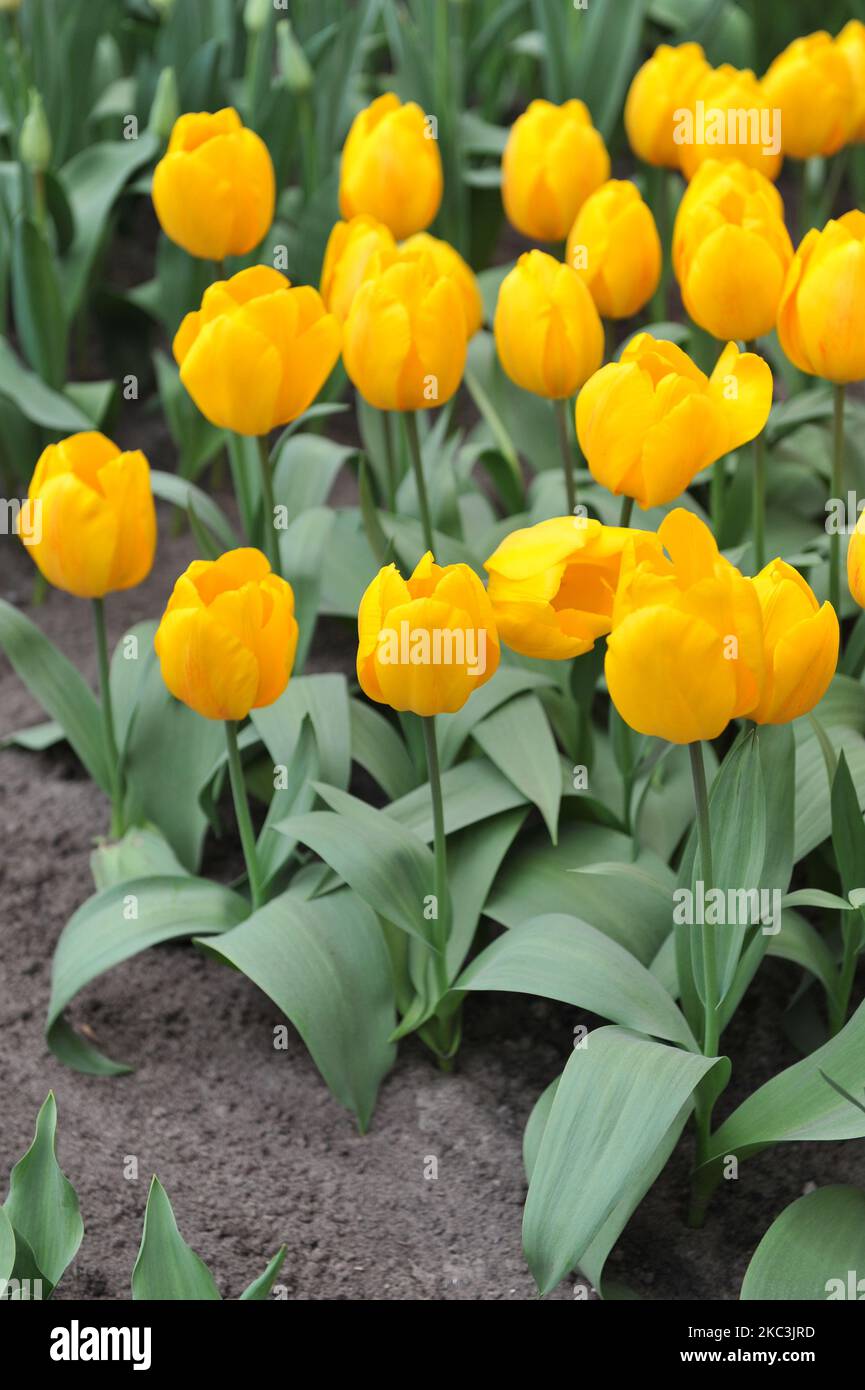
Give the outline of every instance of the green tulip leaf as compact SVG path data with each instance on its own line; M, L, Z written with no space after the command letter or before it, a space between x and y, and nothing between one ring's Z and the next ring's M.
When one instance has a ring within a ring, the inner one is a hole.
M140 1249L132 1272L132 1297L134 1301L218 1301L221 1297L208 1267L184 1240L179 1231L170 1200L155 1175L149 1189Z
M352 759L370 774L389 798L395 800L411 792L417 780L413 765L403 742L393 724L366 700L352 699L350 705Z
M272 1289L276 1278L285 1260L287 1248L283 1245L272 1258L264 1272L249 1285L240 1296L240 1301L263 1301L267 1299Z
M787 1206L771 1225L755 1251L746 1271L740 1297L746 1301L820 1301L844 1299L863 1300L865 1294L865 1192L855 1187L831 1186L810 1192Z
M93 422L79 407L64 395L45 384L39 375L25 367L4 337L0 336L0 394L16 405L27 420L59 434L68 434L93 428Z
M198 521L206 527L219 542L223 550L235 549L239 543L230 523L216 502L205 492L194 483L176 475L153 469L151 473L151 486L155 496L184 510L194 509Z
M57 1111L54 1095L51 1091L39 1112L33 1143L11 1172L9 1193L4 1206L6 1216L31 1252L40 1273L49 1286L43 1295L47 1297L57 1284L78 1250L84 1231L77 1195L58 1164L55 1151Z
M527 799L502 772L485 757L468 759L442 773L445 831L448 836L485 819L526 804ZM429 784L425 782L385 808L385 815L412 830L424 843L432 844L434 832Z
M16 328L25 357L50 388L60 391L66 378L68 328L53 254L43 233L30 217L19 217L12 228L11 289Z
M562 778L559 754L543 706L534 694L525 692L502 704L473 727L472 736L486 755L526 798L538 807L547 826L552 842L556 843L559 811L562 793Z

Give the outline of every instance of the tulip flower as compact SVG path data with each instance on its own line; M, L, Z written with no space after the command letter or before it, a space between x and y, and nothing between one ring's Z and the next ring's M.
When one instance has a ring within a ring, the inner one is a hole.
M590 113L582 101L573 98L558 106L546 100L534 100L511 128L502 160L502 196L506 215L513 226L526 237L549 242L563 242L587 196L609 178L610 162L602 137L592 124Z
M850 539L847 555L847 575L850 592L856 603L861 607L865 607L865 512L859 514L855 530Z
M482 325L484 309L478 281L471 268L455 248L446 241L422 232L410 237L401 244L401 250L405 257L430 255L438 274L452 278L459 291L465 319L467 339L471 339Z
M706 376L678 346L641 332L627 344L618 362L607 364L588 381L579 396L576 409L577 436L593 477L615 495L624 494L645 509L676 499L698 473L761 432L768 418L772 399L772 374L765 360L753 353L741 353L733 341L724 349L710 378Z
M764 679L759 701L748 717L759 724L786 723L807 713L817 705L827 690L836 670L839 646L839 622L834 608L827 602L819 605L809 585L797 571L781 559L774 559L752 581L761 606L764 653Z
M801 370L835 383L832 496L839 499L843 492L843 419L845 386L848 382L865 379L865 339L860 328L865 318L865 213L854 210L828 222L822 231L813 229L807 233L795 254L789 270L780 302L777 327L780 343L788 358ZM830 602L840 612L840 538L836 531L829 536L830 574Z
M245 255L260 243L272 225L275 201L275 175L266 143L253 131L244 127L238 112L231 107L212 113L188 113L179 117L173 128L165 155L154 169L152 196L157 217L165 234L193 256L221 263L229 255Z
M320 287L321 297L327 309L342 323L347 319L354 296L367 274L371 261L374 265L378 253L392 253L396 248L396 242L389 228L374 218L365 214L359 214L348 221L337 221L330 234L325 252Z
M127 590L141 583L152 570L156 543L156 519L148 462L142 451L122 452L109 438L99 432L81 432L45 448L36 465L25 502L19 514L16 529L43 576L56 587L80 598L92 599L100 684L104 740L111 784L113 836L122 835L124 828L123 809L124 791L113 718L103 599L110 593Z
M266 556L254 548L230 550L215 561L195 560L177 580L153 641L165 683L173 696L207 719L225 721L230 779L249 880L253 909L261 905L262 887L237 740L237 721L244 720L251 710L273 704L284 691L291 675L298 637L292 587L272 571Z
M500 638L513 650L527 657L559 660L581 655L591 650L597 638L609 633L623 550L627 544L634 544L638 557L652 549L660 555L659 543L653 533L603 525L595 519L567 516L547 520L509 534L484 564L490 576L488 593Z
M602 364L604 347L603 327L590 292L576 271L543 252L535 250L522 254L514 268L502 279L494 319L494 332L499 359L507 375L520 387L558 403L557 417L564 472L568 510L573 511L576 501L572 453L568 442L565 403Z
M852 18L840 32L835 40L836 46L846 59L852 78L854 97L854 114L848 139L857 142L865 141L865 24L858 20Z
M678 170L680 162L679 146L675 143L676 113L687 106L699 83L710 70L702 48L698 43L685 43L678 46L660 45L634 76L627 95L624 112L625 129L632 149L637 156L652 166Z
M381 410L399 410L405 415L425 543L429 550L434 550L433 532L414 411L442 406L458 389L465 365L467 346L465 314L461 289L453 275L441 273L436 256L414 246L383 257L355 294L344 329L343 360L347 375L367 402Z
M323 386L340 353L341 330L337 317L327 312L317 291L309 286L295 287L277 270L258 264L210 286L204 293L200 310L186 314L172 342L182 381L199 410L213 424L245 436L259 436L264 525L274 571L279 571L279 552L273 524L274 514L271 469L266 437L276 426L290 423L306 410Z
M405 238L428 227L438 213L443 191L442 165L437 141L421 108L414 102L402 104L394 93L388 91L355 116L343 149L340 168L339 203L342 216L351 219L362 212L386 224L396 238Z
M752 71L725 64L704 74L679 112L674 137L679 150L680 168L689 181L706 159L736 160L756 169L772 181L778 177L783 158L778 115L767 99L760 83Z
M858 97L849 63L843 52L826 31L820 31L793 40L771 64L762 81L763 91L770 105L780 110L783 148L784 154L800 159L835 154L849 138L857 112Z
M566 259L589 288L600 316L612 319L629 318L638 312L652 297L660 281L662 254L658 231L651 211L632 182L611 179L589 196L579 213L567 239Z
M674 226L673 262L686 310L696 323L721 341L734 338L750 342L772 330L794 250L784 223L783 203L777 189L761 173L739 162L723 162L712 159L700 165L683 197Z

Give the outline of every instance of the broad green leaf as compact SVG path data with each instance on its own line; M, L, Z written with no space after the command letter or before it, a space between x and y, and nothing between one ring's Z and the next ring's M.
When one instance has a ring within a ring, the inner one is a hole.
M586 15L576 16L581 26L581 40L577 67L562 99L573 90L579 91L590 110L595 124L608 141L620 117L628 85L638 62L647 0L619 0L613 11L603 6L588 6Z
M485 758L472 758L449 769L442 776L445 830L448 836L466 827L526 803L526 799L503 774ZM385 808L385 814L411 830L424 842L432 843L434 834L429 783L425 782Z
M0 1207L0 1297L5 1297L5 1285L12 1275L15 1266L16 1246L15 1233L4 1207Z
M810 971L820 982L830 999L834 998L838 990L839 978L835 960L823 938L807 920L795 911L783 910L781 932L768 938L766 953L792 962Z
M132 1273L132 1297L134 1301L217 1301L221 1298L208 1267L184 1240L179 1231L170 1200L155 1175L149 1191L140 1248Z
M273 705L251 711L252 722L276 765L290 766L304 718L308 716L315 732L322 780L341 788L348 787L351 764L351 725L347 683L343 674L330 673L304 676L292 679L279 699Z
M308 509L321 507L326 503L332 487L340 470L356 452L354 446L337 443L322 435L296 432L276 447L273 480L275 503L285 507L289 517L293 519Z
M707 1058L659 1043L618 1027L604 1027L590 1032L581 1047L574 1049L559 1082L542 1137L532 1175L524 1214L523 1231L525 1254L542 1296L549 1292L578 1262L651 1160L699 1083L716 1067L722 1080L730 1073L726 1059Z
M499 768L522 794L540 809L554 845L557 838L558 818L562 792L562 777L559 756L546 714L536 696L528 692L517 696L497 708L473 728L472 736L493 764Z
M441 767L446 770L452 765L476 725L504 703L525 692L548 686L552 683L545 675L521 668L501 666L494 679L488 682L473 694L472 698L455 714L436 716L436 727Z
M451 922L446 954L449 979L454 980L472 944L479 920L500 867L525 818L525 808L518 808L464 829L448 838L448 878L451 900Z
M859 1282L865 1269L865 1192L855 1187L831 1186L810 1192L787 1206L771 1225L755 1251L745 1275L740 1296L743 1301L820 1301L843 1299L862 1300L865 1283Z
M807 716L794 722L793 727L796 743L796 787L795 798L796 818L795 855L797 862L831 834L831 807L830 790L823 753L813 725ZM840 674L834 678L827 693L814 711L835 752L843 749L861 808L865 800L865 685Z
M380 1082L395 1060L395 1048L387 1041L396 1021L390 963L375 913L353 893L342 891L306 903L289 892L267 904L232 931L200 943L211 954L241 970L270 997L297 1028L322 1076L337 1099L357 1116L360 1129L367 1129Z
M279 541L282 572L294 591L299 634L296 661L298 672L303 670L313 639L321 601L322 572L331 550L331 537L336 516L330 507L321 506L309 509L293 517L286 530L279 532Z
M29 752L41 752L64 741L66 736L60 724L52 720L15 731L0 738L0 748L15 746Z
M25 367L4 337L0 334L0 394L14 402L26 418L34 423L59 434L69 434L93 428L93 423L81 409L64 395L51 389L38 375Z
M52 963L52 988L46 1024L47 1044L60 1060L80 1071L96 1075L112 1075L130 1071L128 1065L113 1062L71 1028L62 1015L67 1005L90 981L144 949L174 939L224 931L242 921L249 911L249 903L229 889L202 879L166 875L127 880L89 898L70 919L59 938Z
M240 1301L263 1301L268 1298L276 1278L284 1262L287 1251L287 1247L283 1245L272 1258L264 1272L252 1282L248 1286L240 1296Z
M145 678L156 659L154 638L158 623L154 620L137 623L125 633L117 644L111 658L110 671L110 683L116 740L122 759L125 752L128 736L132 725Z
M865 822L843 750L839 757L831 795L832 819L832 842L844 892L849 895L857 890L865 875ZM854 920L842 923L842 932L849 947L855 950L861 946L863 918L861 912ZM848 939L847 933L852 933L852 939Z
M14 225L12 235L11 278L12 303L17 333L25 356L49 387L60 391L66 378L68 325L61 297L54 257L44 235L30 217L20 217Z
M542 915L506 932L482 952L466 969L453 988L460 990L496 990L534 994L574 1005L624 1026L697 1050L687 1023L664 987L630 952L609 937L575 917Z
M77 1196L74 1189L59 1167L55 1153L57 1109L53 1091L48 1096L39 1112L33 1144L11 1171L9 1193L4 1205L6 1214L15 1230L23 1237L32 1252L41 1273L53 1289L76 1254L84 1232Z
M104 790L109 790L109 778L100 710L96 698L76 668L41 632L30 620L4 600L0 600L0 645L17 673L49 716L61 725L69 742L91 777Z
M155 496L173 504L185 511L192 507L198 520L206 526L218 540L224 550L237 549L239 542L231 525L215 501L194 483L175 474L153 469L151 473L151 485Z
M91 871L97 892L134 879L153 876L189 876L164 837L153 827L133 827L118 841L99 845L90 856Z
M371 775L390 799L395 800L412 791L416 781L413 765L400 735L388 719L365 700L352 699L350 705L352 758Z

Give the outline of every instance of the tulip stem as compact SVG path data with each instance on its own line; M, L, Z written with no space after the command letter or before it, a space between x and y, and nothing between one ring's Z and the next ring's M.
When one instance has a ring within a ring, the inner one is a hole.
M761 430L754 442L753 509L752 525L755 566L757 572L761 571L765 564L765 522L766 472L765 439L764 434Z
M390 413L382 410L381 415L386 469L387 475L387 496L388 510L392 513L396 513L397 475L397 470L391 419Z
M241 759L237 739L236 721L225 720L229 773L235 811L247 872L252 908L255 912L261 905L263 897L255 837L250 814Z
M706 893L712 886L713 874L708 797L703 755L701 742L697 741L689 744L697 817L701 875ZM717 1008L718 987L715 933L711 925L704 923L702 929L704 996L704 1056L716 1056L719 1038Z
M275 526L275 508L272 472L268 440L266 436L258 436L263 518L263 548L270 561L272 570L276 575L281 575L281 568L278 536Z
M415 478L421 522L426 549L435 555L435 544L429 502L424 473L416 413L412 411L405 411L404 415L409 444L409 449Z
M123 808L123 786L115 730L110 683L110 670L107 646L104 610L104 599L93 598L94 623L99 673L103 733L110 781L112 809L110 833L113 839L120 838L124 831Z
M567 399L553 400L560 449L563 466L568 513L574 515L577 503L577 495L575 477L573 452L571 448L568 433L567 415L568 405Z
M832 471L832 498L841 500L844 481L844 420L845 386L842 382L834 386L833 466ZM829 535L830 583L830 601L840 619L841 589L840 564L840 534L836 527Z
M436 914L434 932L434 944L437 950L436 967L441 998L447 993L449 986L447 963L447 948L449 933L449 909L446 844L440 769L434 716L422 717L422 723L433 816L434 840L434 891L436 903Z
M634 504L634 498L623 494L620 516L619 526L623 528L629 527L631 520Z

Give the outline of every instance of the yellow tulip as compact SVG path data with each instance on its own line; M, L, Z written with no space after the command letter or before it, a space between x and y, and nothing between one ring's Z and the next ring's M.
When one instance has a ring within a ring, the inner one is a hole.
M751 69L739 70L727 63L704 74L679 113L675 137L682 171L689 181L706 158L741 162L757 170L773 181L777 178L783 160L778 114L768 101L760 83Z
M568 237L566 259L588 286L600 315L613 319L627 318L637 313L651 298L660 280L662 256L661 245L653 214L631 181L610 180L589 196L579 213Z
M331 231L325 251L320 288L322 299L327 309L343 324L347 318L354 296L366 276L371 263L375 262L380 253L388 254L396 250L396 242L389 228L374 218L365 214L358 214L348 222L338 221Z
M431 254L399 249L392 257L382 258L382 268L365 280L355 294L344 330L343 361L349 377L368 403L382 410L412 410L439 406L457 391L464 370L467 346L463 305L459 284L449 275L441 275Z
M341 329L335 316L326 312L319 293L310 286L293 287L280 272L259 264L211 285L204 294L200 310L185 315L172 345L183 383L200 411L214 424L242 435L267 435L274 427L290 422L307 409L327 379L340 353Z
M179 117L173 128L165 156L157 164L153 175L152 198L158 219L165 234L194 257L222 261L226 256L245 255L260 243L272 225L275 202L275 175L267 146L255 132L244 127L237 111L229 107L214 113L188 113Z
M437 141L421 108L414 101L402 105L395 93L389 92L379 97L355 117L346 140L341 159L339 195L340 212L347 219L364 212L384 223L397 238L403 238L426 228L434 219L440 206L443 189L442 165Z
M241 720L253 709L273 704L284 691L292 671L298 635L292 586L272 572L265 556L257 549L243 548L224 553L216 562L195 560L177 581L153 641L166 686L175 697L206 718L217 720Z
M510 533L484 564L490 575L488 593L499 634L506 645L522 655L542 659L567 659L592 649L596 639L610 631L613 605L624 546L632 543L641 556L650 549L661 552L654 533L602 525L598 520L565 515Z
M680 744L718 737L732 718L749 714L757 704L763 680L762 614L755 586L721 556L709 529L694 515L680 508L666 515L657 535L669 557L639 557L634 546L626 546L613 611L612 630L608 638L605 671L610 696L621 717L636 731Z
M426 233L418 233L404 241L400 248L405 256L426 255L430 256L439 274L453 279L460 293L466 324L467 337L471 338L481 326L484 312L482 299L477 279L471 268L451 244Z
M852 596L860 607L865 607L865 511L859 515L855 530L850 539L847 555L847 572L849 588Z
M785 279L794 253L784 221L783 203L777 189L759 172L741 163L709 160L700 166L682 199L676 219L673 242L673 262L687 312L698 325L719 339L737 338L750 342L774 328Z
M499 641L490 601L478 576L465 564L439 566L427 551L406 582L393 564L381 569L362 597L358 617L357 675L361 687L370 700L424 716L458 711L475 690L491 678L500 663Z
M821 31L796 39L772 62L761 83L770 106L780 109L783 147L784 153L798 159L835 154L849 138L857 112L858 98L848 60L827 32Z
M36 465L26 501L19 514L16 529L44 577L56 587L81 598L102 598L111 592L129 589L144 581L152 567L156 543L156 520L148 462L142 451L123 452L101 432L81 432L45 448Z
M778 335L786 356L801 370L839 384L865 378L865 335L861 329L865 319L865 213L852 210L836 220L830 220L822 231L814 229L808 232L796 252L787 275L778 313Z
M839 646L839 623L834 608L827 602L819 605L809 585L797 571L781 559L774 559L752 581L761 606L765 665L763 688L757 706L748 713L757 724L776 724L788 722L808 712L822 699L835 673Z
M608 364L590 378L579 395L576 408L577 435L594 479L613 493L633 497L643 509L664 504L679 496L698 473L735 448L756 437L766 423L772 403L772 373L762 356L740 352L734 341L728 344L708 378L679 347L641 332L628 343L617 362Z
M563 399L573 395L603 361L604 330L591 294L575 270L538 249L522 254L516 265L504 278L500 286L494 320L495 339L499 358L506 373L517 385L547 399Z
M680 168L679 148L674 139L677 111L687 106L699 82L710 69L701 46L697 43L688 42L675 47L664 44L660 45L638 71L633 79L627 95L624 112L624 121L631 148L637 156L652 165L674 169Z
M588 109L582 101L573 99L558 106L544 100L534 100L511 128L502 160L502 194L506 215L513 226L526 237L550 242L564 240L586 198L610 176L610 161L603 139L592 123Z
M847 62L853 82L854 100L854 113L848 140L859 142L865 140L865 24L853 18L844 27L837 36L836 45Z

